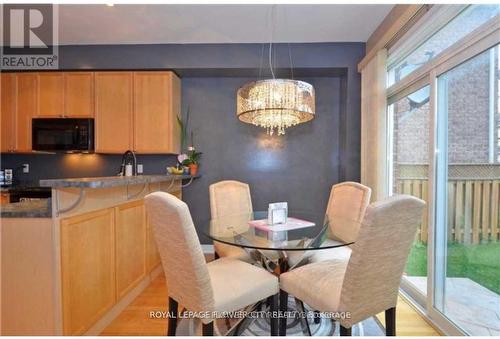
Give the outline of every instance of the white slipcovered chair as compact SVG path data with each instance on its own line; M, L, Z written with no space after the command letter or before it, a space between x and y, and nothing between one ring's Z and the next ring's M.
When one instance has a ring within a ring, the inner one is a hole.
M280 303L281 312L285 310L289 293L320 312L350 312L350 318L339 319L341 335L350 335L353 325L385 310L387 335L395 335L395 310L400 282L410 249L423 214L425 202L412 196L398 195L370 205L367 210L356 241L352 248L352 252L348 261L330 260L305 265L280 276L280 286L281 290ZM286 335L286 321L280 323L280 335Z
M179 303L191 312L200 312L199 320L203 323L203 335L213 335L213 328L214 317L204 317L207 313L211 315L221 312L230 312L238 310L272 296L271 306L277 311L277 294L279 290L278 278L261 268L235 259L225 258L213 261L207 264L187 205L182 201L170 194L163 192L156 192L145 196L145 205L154 233L166 279L169 296L169 313L174 316L169 319L168 330L168 335L175 335L177 322L176 317ZM277 334L277 318L272 318L271 323L271 334Z
M249 185L238 181L227 180L215 183L209 186L210 201L211 219L216 219L233 215L244 214L249 214L253 213L252 203L251 198ZM222 257L228 257L237 259L251 263L253 260L249 254L243 249L239 247L214 241L215 258Z
M355 242L358 236L359 228L365 214L366 209L370 202L371 192L370 188L359 183L353 182L344 182L332 186L326 212L329 222L329 238L324 241L323 246L340 244L332 238L337 238L345 242ZM346 260L350 257L351 247L343 247L312 251L308 262L317 262L334 259L341 260Z

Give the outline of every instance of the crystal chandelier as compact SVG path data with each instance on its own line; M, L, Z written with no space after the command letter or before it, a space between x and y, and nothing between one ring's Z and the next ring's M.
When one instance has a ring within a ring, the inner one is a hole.
M240 121L262 127L266 129L268 134L273 135L276 131L278 135L284 135L287 128L312 120L315 114L315 94L313 86L306 82L293 79L293 65L290 44L288 44L288 49L292 79L276 79L273 67L273 39L274 27L272 27L268 54L270 71L273 79L254 81L246 84L240 88L237 93L237 115ZM274 4L271 11L271 21L273 21L275 8Z
M315 96L313 86L307 82L288 79L276 79L271 79L251 82L246 84L238 90L237 97L237 115L240 121L262 127L266 129L268 134L272 136L276 130L278 135L285 135L285 129L314 119L315 109Z

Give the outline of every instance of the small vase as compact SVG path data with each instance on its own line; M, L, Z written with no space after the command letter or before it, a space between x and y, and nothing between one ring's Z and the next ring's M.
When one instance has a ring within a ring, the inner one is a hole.
M190 167L188 166L183 166L183 169L184 173L182 174L189 175L190 173Z
M190 171L190 175L192 176L196 176L198 171L198 164L190 164L189 167Z

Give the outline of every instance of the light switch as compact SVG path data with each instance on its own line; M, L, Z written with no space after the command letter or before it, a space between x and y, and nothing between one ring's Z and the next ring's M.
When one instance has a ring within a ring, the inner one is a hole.
M30 168L29 164L24 164L22 165L23 173L29 173L30 169Z

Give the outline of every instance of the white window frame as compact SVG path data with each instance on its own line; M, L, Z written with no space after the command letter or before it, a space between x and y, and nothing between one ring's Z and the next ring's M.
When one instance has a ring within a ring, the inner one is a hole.
M500 14L487 22L443 51L436 57L397 83L387 89L387 108L393 103L424 86L430 85L429 160L428 198L429 202L428 215L429 228L428 249L427 296L421 294L404 278L401 285L405 294L409 296L437 327L445 333L452 335L465 335L465 333L443 314L434 307L434 291L438 288L442 288L436 280L436 266L443 267L446 263L435 258L446 258L443 252L447 248L442 246L443 238L443 234L439 234L436 229L437 218L442 219L446 214L436 208L437 196L442 203L444 197L443 192L437 192L440 188L437 183L442 181L443 170L439 171L441 178L437 178L438 174L437 169L447 165L445 148L442 137L438 138L438 119L442 119L442 116L438 117L437 91L438 87L437 80L440 75L493 47L500 43ZM392 152L388 152L387 157L388 170L385 184L389 192L392 192ZM386 145L388 151L392 151L392 127L388 123ZM411 34L405 34L405 40L394 45L392 49L410 44ZM431 17L440 8L436 8L429 16L425 15L423 19ZM409 51L401 50L400 57ZM426 19L418 25L425 25ZM390 118L388 110L385 117ZM396 56L388 60L396 60ZM435 246L439 242L441 246Z

